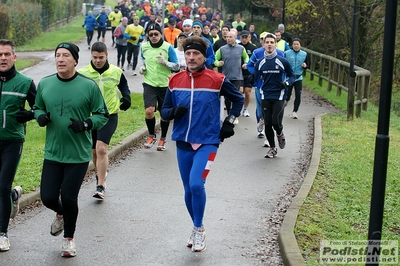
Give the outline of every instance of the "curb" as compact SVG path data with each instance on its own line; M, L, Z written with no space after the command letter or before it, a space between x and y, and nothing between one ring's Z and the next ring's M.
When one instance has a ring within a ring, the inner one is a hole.
M305 178L297 194L293 200L284 217L278 236L278 242L283 262L285 266L300 266L307 265L298 246L296 238L294 234L294 229L299 211L312 186L318 170L321 156L322 134L321 119L322 115L315 116L314 125L314 141L311 161Z
M108 151L109 158L112 158L116 156L133 145L133 144L142 140L148 135L147 127L146 126L141 129L137 131L130 135L114 146ZM40 199L40 187L37 187L36 190L26 194L23 194L19 200L19 205L21 209L30 205ZM94 165L91 160L88 166L88 171L94 170ZM158 122L155 127L156 131L160 128L160 123Z

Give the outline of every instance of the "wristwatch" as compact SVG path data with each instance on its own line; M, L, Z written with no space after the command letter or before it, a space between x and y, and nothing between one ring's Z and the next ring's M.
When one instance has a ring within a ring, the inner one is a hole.
M228 123L234 124L234 122L236 118L235 116L231 115L230 115L226 117L225 121L230 122Z
M85 121L83 121L83 124L86 131L88 128L88 123Z

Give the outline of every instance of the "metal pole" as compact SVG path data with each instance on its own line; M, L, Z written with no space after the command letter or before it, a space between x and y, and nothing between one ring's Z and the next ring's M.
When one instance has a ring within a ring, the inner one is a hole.
M392 90L394 57L396 34L396 25L398 0L387 0L386 2L383 53L381 75L381 84L379 108L378 125L376 139L373 176L370 213L368 240L381 240L382 232L382 224L384 207L388 157L389 143L389 136L390 110ZM368 251L370 252L372 247L368 243ZM378 263L367 265L380 265Z
M285 0L283 0L282 11L282 24L286 25L285 24Z

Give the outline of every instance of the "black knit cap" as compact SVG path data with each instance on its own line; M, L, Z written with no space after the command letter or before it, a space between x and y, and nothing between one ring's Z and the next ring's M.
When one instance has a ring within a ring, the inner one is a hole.
M77 63L78 63L79 56L79 52L80 50L78 46L72 43L67 42L63 42L58 45L55 51L55 55L56 54L58 49L60 48L64 48L70 51L70 52Z
M153 23L155 24L151 24L148 28L147 32L149 32L151 30L156 30L160 32L162 35L162 31L160 25L157 23Z

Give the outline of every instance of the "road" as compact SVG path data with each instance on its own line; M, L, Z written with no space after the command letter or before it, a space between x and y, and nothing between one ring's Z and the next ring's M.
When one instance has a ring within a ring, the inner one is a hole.
M333 111L330 107L316 100L314 96L305 90L298 120L291 119L288 115L292 107L292 100L287 107L283 123L287 142L286 148L278 151L278 157L271 159L265 159L266 148L262 147L263 140L256 137L255 104L253 98L249 107L251 118L240 117L233 137L224 141L220 148L206 183L207 201L204 223L207 233L207 251L200 253L192 253L185 245L191 231L192 225L183 200L183 189L177 167L175 147L173 142L169 141L167 151L159 152L154 148L147 150L140 147L110 166L107 181L106 199L102 202L92 197L95 186L94 181L83 183L79 197L79 205L80 209L75 237L77 245L77 254L75 258L65 259L60 256L62 236L54 237L49 234L50 226L55 214L43 206L19 215L10 227L9 234L11 245L11 250L0 255L0 265L166 265L282 265L279 256L268 256L268 249L277 248L276 242L265 243L265 238L271 238L271 226L268 222L279 204L280 199L293 181L293 177L300 174L299 164L303 163L309 152L313 118L319 114ZM46 60L23 72L38 82L42 77L55 72L54 59L54 51L42 54ZM127 76L132 92L141 92L143 76ZM88 63L90 59L90 53L84 41L82 41L78 68ZM115 48L109 48L109 62L115 63L116 52ZM111 36L107 33L107 43Z

